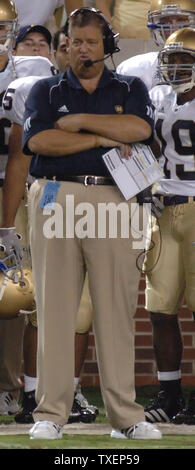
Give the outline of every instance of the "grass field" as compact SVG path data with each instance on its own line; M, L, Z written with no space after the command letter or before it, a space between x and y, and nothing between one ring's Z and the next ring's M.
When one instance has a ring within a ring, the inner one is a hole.
M195 449L195 436L189 435L190 436L182 435L166 435L160 440L150 440L152 441L139 440L112 439L109 435L92 435L70 434L68 435L63 435L63 439L57 440L30 440L28 435L12 435L0 436L0 449L119 449L185 449Z
M21 434L13 435L5 434L0 436L0 450L17 449L29 450L50 449L76 450L81 449L102 449L117 450L119 451L127 449L156 449L160 450L169 449L175 449L186 450L195 449L195 425L194 428L194 434L186 435L178 435L177 430L178 426L175 426L176 433L172 435L163 435L162 440L152 441L135 440L111 439L109 435L84 434L82 431L78 431L78 434L64 434L62 440L56 440L52 441L48 440L30 440L27 434L19 435ZM98 406L100 413L95 423L108 423L105 413L104 407L100 392L98 388L88 388L82 391L90 402ZM158 388L154 386L152 387L142 387L137 389L137 402L144 406L152 396L154 396ZM9 426L14 421L13 417L0 416L0 424L6 424ZM185 396L188 397L190 391L190 387L185 387L184 392Z

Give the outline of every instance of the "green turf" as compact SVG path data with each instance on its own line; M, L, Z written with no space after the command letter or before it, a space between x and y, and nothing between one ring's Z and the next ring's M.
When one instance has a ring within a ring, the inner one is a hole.
M173 435L165 436L160 440L132 440L114 439L107 435L94 435L70 434L68 435L63 435L63 438L59 440L30 440L28 435L12 435L0 436L0 449L74 449L195 449L195 436L189 435L190 436L182 435Z

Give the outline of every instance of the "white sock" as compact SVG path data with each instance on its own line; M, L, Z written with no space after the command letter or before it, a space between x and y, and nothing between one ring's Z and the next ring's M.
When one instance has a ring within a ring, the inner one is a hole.
M172 371L162 372L158 371L158 380L160 381L164 381L179 380L181 377L181 370L176 370L178 371Z
M77 390L77 389L79 382L79 377L74 377L74 392L78 391Z
M24 374L24 392L29 392L35 390L37 386L37 378L35 377L31 377Z

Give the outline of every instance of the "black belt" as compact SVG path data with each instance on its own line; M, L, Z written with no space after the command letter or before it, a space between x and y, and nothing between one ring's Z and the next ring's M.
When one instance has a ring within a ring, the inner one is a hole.
M44 178L55 181L67 181L76 182L86 185L84 186L91 185L115 185L115 183L112 179L108 177L98 176L89 175L86 175L82 176L62 176L58 177L52 176L54 177L46 176Z
M165 207L166 206L176 205L180 204L189 203L195 202L195 196L182 196L178 195L170 196L166 196L158 194L154 194L154 196L158 197L158 199L162 201Z

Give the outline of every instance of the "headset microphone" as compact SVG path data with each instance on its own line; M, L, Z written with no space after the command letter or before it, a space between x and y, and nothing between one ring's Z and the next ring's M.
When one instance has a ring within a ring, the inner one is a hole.
M87 68L91 67L93 64L100 62L105 60L105 58L104 58L97 60L93 61L89 59L84 62L84 66Z
M91 67L93 64L103 61L112 56L111 52L110 54L109 54L103 58L98 60L93 61L89 59L84 62L84 66L87 68ZM117 52L121 49L117 48L119 49L115 52Z

